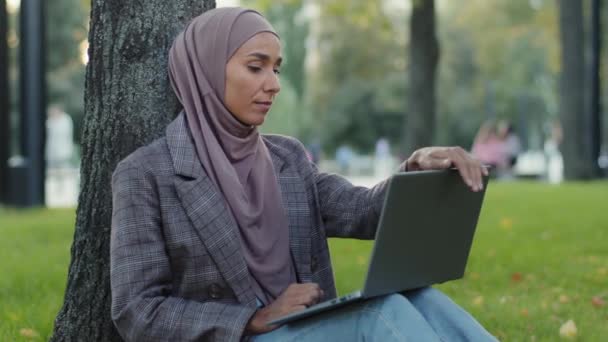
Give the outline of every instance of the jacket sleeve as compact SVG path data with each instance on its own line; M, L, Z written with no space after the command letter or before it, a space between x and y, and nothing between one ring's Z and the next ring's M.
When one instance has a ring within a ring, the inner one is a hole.
M373 239L375 234L384 199L385 192L388 184L388 180L384 180L371 188L356 186L340 175L321 172L313 165L314 180L317 188L320 210L326 233L328 237L342 237L362 239Z
M110 260L111 291L112 297L111 310L113 322L121 336L127 341L198 341L203 340L236 341L241 340L245 327L256 310L243 305L194 301L174 296L172 284L172 272L163 236L158 190L153 177L133 162L123 161L114 173L112 180L113 203Z

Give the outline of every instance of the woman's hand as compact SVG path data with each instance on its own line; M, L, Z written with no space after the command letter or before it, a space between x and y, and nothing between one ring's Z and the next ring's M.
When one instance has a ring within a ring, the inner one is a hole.
M246 328L247 333L252 334L262 334L273 330L279 327L278 325L268 326L267 322L294 312L303 310L309 306L316 304L324 295L323 290L315 283L310 283L300 284L294 283L289 286L276 300L267 306L257 311L250 320Z
M427 147L416 150L407 160L406 165L407 171L442 169L453 167L457 168L465 183L474 191L481 191L483 188L482 175L487 176L488 172L487 168L466 151L460 147Z

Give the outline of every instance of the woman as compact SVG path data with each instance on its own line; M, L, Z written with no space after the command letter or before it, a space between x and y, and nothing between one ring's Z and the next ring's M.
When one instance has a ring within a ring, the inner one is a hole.
M336 296L326 237L331 236L371 239L374 235L386 182L371 189L354 186L340 176L322 173L307 159L304 147L295 139L277 135L262 136L257 132L280 89L278 74L281 62L280 40L270 25L258 12L236 8L223 8L209 11L193 20L176 39L170 53L170 82L185 110L167 128L165 137L137 150L119 164L113 176L113 212L111 253L112 318L122 337L130 341L190 341L201 340L234 341L246 338L257 340L324 339L333 337L338 340L373 337L383 341L405 337L429 341L456 338L481 340L493 338L465 312L436 290L425 289L406 296L394 295L373 300L296 324L281 327L265 325L269 320ZM446 168L451 165L459 167L465 180L473 190L481 190L481 175L486 170L460 148L425 148L414 153L405 164L410 169Z
M498 136L495 123L488 121L483 123L475 137L471 152L477 159L487 165L497 168L502 171L507 167L507 156L504 141Z

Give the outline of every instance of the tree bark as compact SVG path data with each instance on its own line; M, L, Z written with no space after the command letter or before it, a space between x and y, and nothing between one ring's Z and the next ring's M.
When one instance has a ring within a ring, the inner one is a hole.
M602 5L602 0L591 0L591 55L590 78L591 89L590 94L590 122L591 144L591 156L593 163L593 171L596 177L600 177L602 172L597 161L600 156L602 141L602 107L601 66L602 44L602 27L601 23Z
M10 135L10 100L8 87L9 83L8 70L9 72L8 59L8 46L7 42L8 26L8 17L7 13L6 0L0 0L0 204L8 200L8 167L7 162L9 157L11 140Z
M409 78L408 93L408 109L405 122L404 152L408 154L421 147L431 145L434 139L436 107L435 87L437 66L439 61L439 44L436 36L434 0L413 0L412 12L410 22L409 66L408 71Z
M82 185L77 212L76 227L71 253L71 261L63 307L56 318L52 341L119 341L120 337L113 326L110 315L109 245L111 221L111 175L117 163L135 149L148 143L162 134L166 125L174 118L178 110L178 104L169 85L167 69L168 51L174 38L190 19L215 6L215 0L172 0L127 1L115 0L92 0L89 40L89 63L87 67L85 90L85 118L84 122L81 175Z
M564 163L564 178L569 179L590 179L595 177L594 166L591 144L590 123L585 104L585 81L584 32L583 1L559 0L559 13L561 52L561 70L559 102L559 109L564 138L561 145L561 150Z

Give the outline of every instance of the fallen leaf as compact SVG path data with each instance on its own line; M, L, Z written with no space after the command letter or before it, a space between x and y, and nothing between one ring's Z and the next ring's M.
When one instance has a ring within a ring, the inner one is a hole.
M526 317L530 316L529 315L529 312L527 308L522 308L524 309L520 310L520 315Z
M598 296L594 296L591 301L593 306L597 308L599 308L605 305L605 304L604 300L600 297Z
M561 326L559 332L561 337L564 338L568 338L572 339L572 338L576 337L578 331L576 326L573 320L569 320Z
M522 274L520 272L516 272L511 275L511 280L514 282L520 282L522 279Z
M484 297L482 296L478 296L474 298L472 302L474 306L482 306L484 302Z
M28 328L23 328L19 330L21 336L28 338L34 338L39 337L39 335L35 330Z
M564 294L563 294L559 296L559 302L563 304L565 304L569 302L570 300L568 296Z

